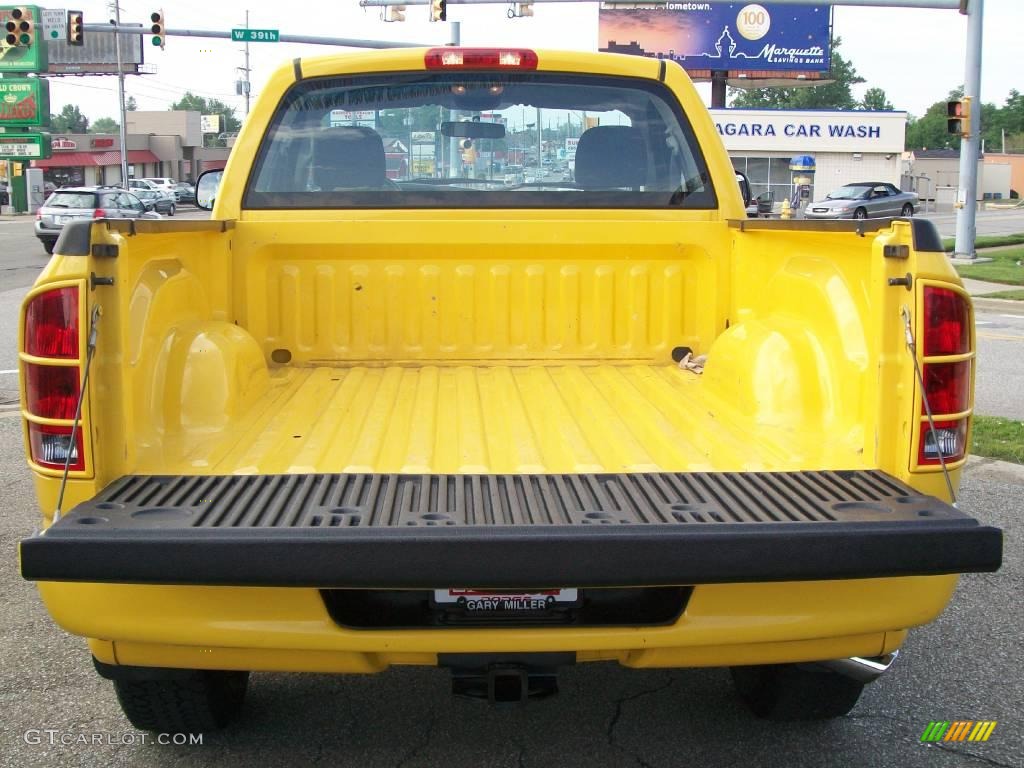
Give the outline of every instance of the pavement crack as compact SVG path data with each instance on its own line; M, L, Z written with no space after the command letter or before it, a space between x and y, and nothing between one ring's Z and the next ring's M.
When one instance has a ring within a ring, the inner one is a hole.
M606 735L609 746L626 754L631 755L640 768L654 768L645 761L637 754L618 744L616 740L614 731L623 714L623 709L626 704L636 700L665 690L673 685L675 681L675 677L670 677L667 682L661 685L626 696L614 700L615 709L606 731Z
M966 756L997 768L1015 768L1014 764L1000 762L971 751L949 745L938 743L934 743L929 745L946 752L962 756Z
M436 714L431 716L424 731L423 735L419 742L410 749L396 764L395 768L401 768L409 762L428 747L432 739L434 730L437 722Z

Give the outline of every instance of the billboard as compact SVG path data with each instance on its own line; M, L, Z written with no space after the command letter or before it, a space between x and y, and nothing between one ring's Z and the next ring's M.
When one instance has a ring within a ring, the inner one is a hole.
M46 71L52 74L117 74L117 59L115 34L85 32L82 46L71 46L64 38L48 40L48 67ZM144 59L143 54L144 48L142 35L121 33L121 48L122 70L127 74L140 74ZM122 24L126 27L136 25Z
M41 126L48 125L50 117L49 106L49 83L43 78L14 78L6 75L0 82L0 126Z
M728 3L668 2L662 8L629 10L601 9L599 13L599 50L675 60L688 70L704 70L742 72L764 71L823 72L830 68L831 5L800 6L744 2Z

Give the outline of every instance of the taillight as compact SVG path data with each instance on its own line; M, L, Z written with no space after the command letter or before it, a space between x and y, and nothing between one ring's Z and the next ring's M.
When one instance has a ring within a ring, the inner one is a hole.
M41 365L25 363L25 375L26 408L33 415L49 419L73 419L79 396L79 368L75 366L61 366Z
M53 469L63 469L70 449L71 459L69 470L84 470L84 455L81 429L77 429L74 445L71 447L71 427L44 425L29 422L29 438L32 460L39 465Z
M961 419L956 421L935 421L935 431L931 430L927 421L922 423L922 431L919 448L918 463L924 465L940 465L939 454L941 450L943 460L948 463L960 460L966 453L966 443L967 419Z
M426 53L424 62L427 69L481 70L487 69L536 70L539 63L536 52L527 49L467 48L446 47L429 49Z
M48 469L63 470L66 460L70 470L85 470L82 424L74 430L74 422L81 394L79 287L69 286L46 291L32 297L25 306L23 350L21 366L30 458L34 464ZM43 420L63 423L38 423ZM75 440L70 439L75 430Z
M26 307L24 349L27 354L39 357L46 357L66 359L79 359L79 349L78 290L74 286L52 290L35 296Z
M931 466L960 461L967 453L968 416L952 419L970 410L970 392L973 358L970 333L971 315L969 301L963 294L949 288L928 285L924 287L923 296L921 360L923 385L919 430L917 464ZM927 415L929 408L935 425L930 424Z
M107 216L105 209L100 208L96 208L93 212L93 218L96 219L103 218Z
M924 366L925 393L933 414L956 414L966 411L969 406L971 360L953 363L931 363ZM923 401L921 413L926 413Z
M924 290L924 314L923 318L924 336L923 355L928 356L939 356L963 354L969 352L969 310L967 302L959 293L949 289L926 286Z

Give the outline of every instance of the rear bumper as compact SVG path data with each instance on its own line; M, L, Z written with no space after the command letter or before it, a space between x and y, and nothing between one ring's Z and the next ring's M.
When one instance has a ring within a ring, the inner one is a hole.
M122 478L40 535L21 542L22 575L29 580L154 584L422 589L450 586L533 588L560 586L590 587L794 581L934 575L997 570L1001 562L1002 533L877 471L771 473L430 476L402 475L309 475Z

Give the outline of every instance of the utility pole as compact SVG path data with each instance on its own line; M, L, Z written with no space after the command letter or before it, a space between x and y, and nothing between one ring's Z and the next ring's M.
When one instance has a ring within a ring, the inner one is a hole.
M977 196L977 174L981 136L982 103L980 98L983 15L984 0L970 0L966 3L967 33L965 87L964 98L970 100L968 135L962 138L960 160L960 180L957 203L956 234L954 258L975 259L977 255L975 247Z
M244 51L245 61L245 84L244 88L245 104L245 115L249 115L250 103L250 93L251 89L250 78L250 61L249 42L247 38L245 45ZM247 8L246 13L246 19L245 28L249 29L249 11Z
M126 138L126 111L125 106L124 75L121 51L121 32L115 31L115 46L118 71L119 95L120 129L119 134L121 161L121 186L128 190L128 180ZM111 5L116 17L111 22L119 31L120 27L120 13L119 0L113 0Z

